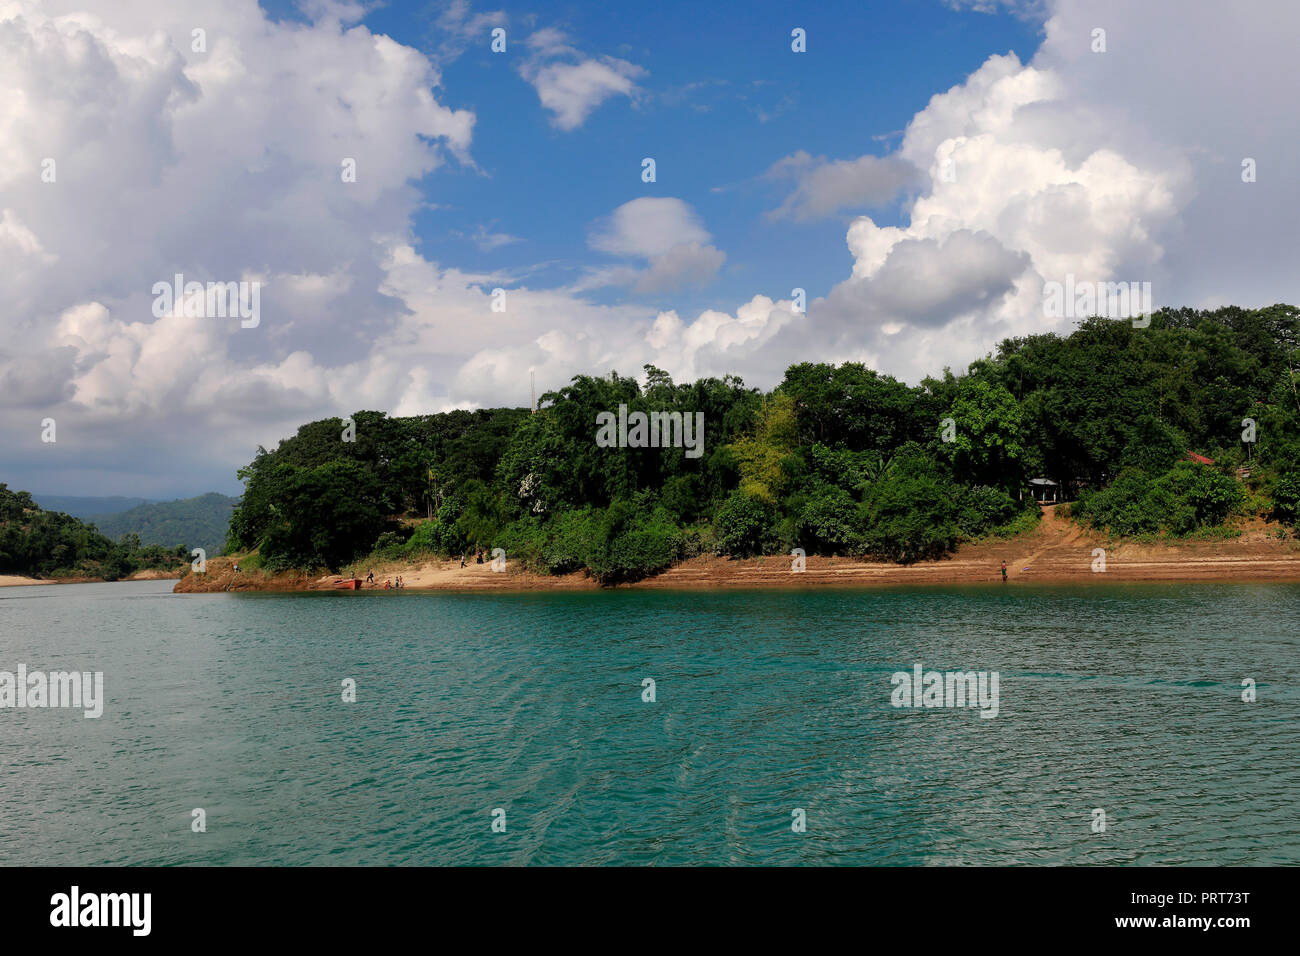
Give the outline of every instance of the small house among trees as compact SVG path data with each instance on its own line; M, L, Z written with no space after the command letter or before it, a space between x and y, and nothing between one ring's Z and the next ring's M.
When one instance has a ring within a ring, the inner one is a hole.
M1050 479L1040 477L1030 479L1028 483L1030 491L1035 501L1040 504L1054 504L1061 500L1059 483Z

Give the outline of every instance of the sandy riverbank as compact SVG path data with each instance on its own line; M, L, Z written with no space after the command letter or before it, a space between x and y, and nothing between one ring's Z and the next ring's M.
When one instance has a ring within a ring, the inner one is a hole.
M44 585L54 583L54 581L26 577L15 575L0 575L0 587Z
M1119 581L1300 581L1300 541L1276 539L1263 524L1248 528L1240 537L1222 541L1186 541L1169 544L1111 543L1059 517L1049 507L1036 530L1018 538L965 545L949 558L903 565L848 558L807 557L803 573L791 571L792 557L776 556L744 560L703 556L686 561L661 574L624 586L644 588L741 588L1000 583L1000 563L1007 561L1009 584ZM494 573L488 563L461 568L456 560L374 566L377 587L400 574L409 590L516 590L594 589L599 586L582 573L552 576L529 573L508 564L505 573ZM243 571L235 573L229 559L210 559L206 575L189 574L177 584L177 592L330 590L341 577L288 572L274 575ZM1095 571L1097 547L1105 550L1105 572Z
M42 579L13 575L0 575L0 587L19 586L31 586L57 584L90 583L104 583L104 578L86 577L49 578ZM142 570L120 580L129 581L179 579L180 573L157 570Z

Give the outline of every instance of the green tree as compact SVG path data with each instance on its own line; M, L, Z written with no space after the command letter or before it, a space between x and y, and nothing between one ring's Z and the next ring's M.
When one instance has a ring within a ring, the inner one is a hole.
M764 553L776 539L775 527L776 521L775 509L765 502L736 490L719 509L715 519L715 527L718 544L724 553L737 557L743 557Z
M759 413L754 435L741 438L730 446L740 474L739 490L744 494L769 504L776 504L789 481L790 458L797 446L797 428L793 399L778 391L764 403Z
M1005 387L980 380L967 380L962 382L950 413L955 425L955 439L944 444L958 478L976 483L997 485L1006 488L1018 487L1021 482L1020 463L1025 455L1021 437L1022 417L1019 403Z
M359 463L348 461L332 461L316 467L285 466L278 485L280 493L261 544L262 563L269 569L302 567L339 569L371 549L386 526L384 489L375 475Z

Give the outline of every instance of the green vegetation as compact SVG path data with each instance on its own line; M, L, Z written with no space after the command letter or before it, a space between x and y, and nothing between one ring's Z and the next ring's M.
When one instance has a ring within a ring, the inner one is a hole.
M119 512L92 516L86 519L107 536L115 540L124 534L135 533L145 545L153 544L168 547L203 548L209 557L218 555L223 548L231 515L238 499L214 493L208 493L200 496L168 502L147 503Z
M855 363L794 365L767 395L731 376L679 384L649 365L644 383L620 375L582 376L543 397L541 410L497 409L404 418L356 412L356 441L344 442L339 418L313 422L239 472L247 490L230 523L228 547L241 552L258 549L267 568L342 566L365 555L394 559L504 548L513 562L555 574L584 568L603 583L634 579L701 552L740 556L782 553L869 555L902 563L944 555L963 541L1032 529L1038 517L1026 480L1047 477L1078 497L1072 513L1081 522L1119 535L1228 536L1237 517L1255 513L1294 527L1300 508L1300 404L1293 369L1300 364L1300 312L1287 305L1264 309L1164 310L1143 330L1126 321L1086 320L1068 337L1046 334L1008 340L960 377L948 371L913 388ZM624 405L632 412L704 413L704 454L690 459L681 448L603 448L595 443L596 416ZM1255 422L1255 442L1241 440L1247 417ZM1213 466L1191 462L1188 450L1215 459ZM1249 478L1235 474L1249 460Z
M1229 516L1238 512L1246 497L1242 488L1233 475L1217 472L1202 464L1181 461L1162 474L1153 475L1136 468L1126 470L1104 490L1084 494L1071 510L1074 516L1095 527L1105 529L1122 536L1133 536L1162 533L1182 538L1221 525Z
M176 570L188 564L189 559L183 547L169 549L156 545L143 546L137 536L128 534L114 543L91 525L64 513L44 510L37 506L29 493L11 491L0 482L0 573L37 577L88 577L115 580L142 569Z

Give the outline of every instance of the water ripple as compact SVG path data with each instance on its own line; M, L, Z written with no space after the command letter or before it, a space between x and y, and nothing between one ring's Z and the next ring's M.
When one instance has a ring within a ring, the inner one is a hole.
M0 710L0 863L105 864L1186 865L1300 864L1300 737L1300 588L1293 585L1139 585L794 592L475 594L170 596L166 581L0 591L0 668L103 670L107 701L101 720L59 710ZM892 708L890 675L924 669L999 672L999 716L983 720L976 709ZM341 701L343 679L356 680L357 703ZM192 810L206 810L207 832L192 832ZM655 679L656 701L642 702L642 679ZM793 811L805 811L807 832L792 831ZM1093 809L1106 812L1105 832L1093 832ZM506 833L491 831L496 809L505 811ZM1248 678L1259 699L1241 699Z

